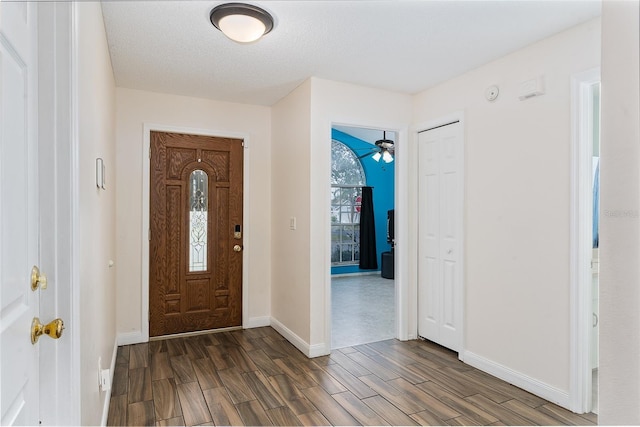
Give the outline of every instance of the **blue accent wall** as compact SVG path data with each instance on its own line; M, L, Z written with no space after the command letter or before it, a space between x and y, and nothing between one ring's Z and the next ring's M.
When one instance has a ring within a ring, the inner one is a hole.
M376 226L376 236L377 256L379 271L381 266L381 253L391 249L391 245L386 242L386 231L387 211L394 208L394 169L395 161L390 163L377 162L369 155L360 159L365 173L367 186L373 187L373 192L374 214ZM372 151L373 145L338 130L332 128L332 139L342 142L351 149L358 157ZM342 274L362 272L370 272L376 270L362 270L356 265L332 267L331 274Z

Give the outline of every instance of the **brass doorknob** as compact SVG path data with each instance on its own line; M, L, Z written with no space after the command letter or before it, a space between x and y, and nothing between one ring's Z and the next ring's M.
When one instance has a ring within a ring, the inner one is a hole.
M243 248L242 247L241 245L236 245L238 244L234 245L233 250L236 252L241 252Z
M34 317L32 322L31 335L31 341L34 345L38 340L40 336L44 334L49 336L53 339L57 339L61 336L64 329L64 322L59 318L55 319L47 324L42 326L38 317Z
M33 266L31 273L31 287L32 291L36 291L39 286L43 290L47 288L47 280L46 275L40 273L40 271L37 266Z

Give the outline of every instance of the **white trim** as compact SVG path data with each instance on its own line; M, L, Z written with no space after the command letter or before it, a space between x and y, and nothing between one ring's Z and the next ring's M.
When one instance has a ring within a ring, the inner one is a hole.
M141 343L149 341L148 335L146 338L141 331L132 331L130 332L117 334L117 343L119 346L135 344Z
M318 343L320 344L316 344L309 347L309 351L305 354L310 358L313 358L322 356L330 354L331 350L329 346L324 343Z
M185 133L189 134L242 139L244 141L243 160L243 248L242 289L242 319L243 325L250 323L249 312L249 263L251 248L251 225L249 221L250 201L249 171L250 167L250 137L248 133L220 130L192 128L150 123L143 123L142 166L142 233L141 280L142 284L141 297L142 308L141 313L141 342L149 341L149 245L148 234L150 226L149 210L150 204L150 131ZM121 334L128 337L131 333Z
M409 156L401 154L409 152L409 131L407 126L390 124L386 126L371 126L367 124L355 123L349 121L332 120L327 123L330 135L332 126L346 126L397 132L397 142L394 155L395 187L395 197L396 219L395 223L396 231L396 241L395 250L397 254L394 259L395 283L395 314L396 328L395 335L397 339L405 341L416 337L414 330L411 326L412 311L409 287L409 265L407 257L409 250L409 217L408 172ZM310 350L312 357L329 354L331 350L331 330L332 326L331 299L331 266L330 257L326 257L325 273L324 308L325 326L324 343L314 344ZM326 215L325 247L330 249L330 216ZM330 212L330 181L327 177L326 188L325 211ZM330 151L330 143L326 149Z
M80 162L79 113L78 106L79 92L78 69L79 47L79 12L76 2L70 2L71 12L71 71L70 75L71 93L71 121L70 125L71 139L71 225L71 252L70 269L72 278L71 285L71 317L68 322L73 326L68 328L72 348L71 353L71 364L72 368L69 394L70 418L64 422L73 425L81 425L81 349L80 330L81 320L80 311L81 307L80 298L81 287L80 276L80 207L79 203L80 197Z
M592 258L591 242L586 240L592 233L592 199L591 176L593 149L593 142L589 130L593 120L588 100L590 86L600 81L600 68L595 68L573 75L571 79L572 111L571 167L570 201L570 356L569 409L578 413L591 412L592 400L592 378L590 358L591 348L592 276L590 263Z
M569 398L569 394L564 391L526 375L512 369L468 351L464 351L464 357L465 363L492 375L531 393L565 408L568 408Z
M263 316L259 317L253 317L249 318L247 322L243 322L243 328L246 329L257 328L262 327L271 326L271 317L269 316Z
M310 358L326 355L330 353L330 346L328 346L324 343L316 344L311 346L296 334L275 318L271 317L271 327L279 333L305 355Z
M114 344L110 366L109 390L100 392L106 392L106 396L103 408L103 411L101 421L101 426L105 426L107 425L111 394L115 369L117 354L118 344L118 340L116 336ZM100 375L100 372L97 374Z
M410 158L409 139L409 131L407 126L397 130L398 136L398 143L394 153L396 165L395 170L394 206L395 212L395 229L394 264L396 328L396 338L403 341L416 338L415 328L411 326L411 319L415 318L411 298L409 272L409 208L409 162Z
M460 180L461 188L458 195L460 198L458 201L461 213L460 221L457 232L460 237L457 250L460 255L459 257L460 273L459 277L458 290L460 297L459 305L460 311L460 330L458 348L458 356L460 360L464 360L465 348L466 295L465 244L466 216L465 201L466 183L465 179L466 161L466 131L465 114L463 110L460 110L439 118L422 123L414 127L414 135L417 149L418 135L419 133L438 127L459 122L462 141L461 142L462 148L457 167L460 175ZM417 320L419 318L418 307L418 287L419 283L417 283L410 297L413 302L412 307L415 311ZM418 269L419 263L417 246L413 255L416 259L416 270ZM418 335L418 321L416 321L415 330L416 337ZM418 206L416 203L416 218L418 214ZM416 152L416 162L418 157Z

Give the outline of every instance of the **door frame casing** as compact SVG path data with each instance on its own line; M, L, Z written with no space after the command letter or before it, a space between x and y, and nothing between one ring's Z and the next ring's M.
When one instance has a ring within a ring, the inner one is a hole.
M592 243L587 241L587 236L591 236L593 216L591 176L592 172L593 142L590 132L593 122L592 112L589 108L589 87L601 80L600 66L572 75L571 79L572 129L570 167L570 193L571 197L570 210L570 371L569 398L570 410L580 413L592 411L592 385L590 355L591 350L592 276L590 264L592 255Z
M459 348L458 355L459 360L464 361L465 348L466 295L465 256L466 226L465 196L466 186L465 175L466 155L466 141L465 116L464 111L460 110L414 126L413 136L414 140L414 152L415 184L416 194L418 194L418 183L419 177L418 150L419 134L435 128L459 122L461 138L461 151L458 160L458 171L460 178L459 204L460 218L457 231L460 237L458 242L460 274L458 282L460 318L460 331L458 344ZM418 251L418 233L416 233L415 239L412 245L413 253L415 257L415 269L416 284L409 299L414 302L412 308L416 312L415 334L418 338L419 313L418 294L420 257ZM419 222L419 204L416 203L414 216Z
M394 297L395 317L395 338L404 341L416 338L411 315L410 281L407 255L409 246L408 205L409 205L408 184L409 143L408 138L409 132L406 126L391 123L373 126L357 120L347 120L331 119L326 126L330 142L331 128L335 125L347 126L378 130L384 130L396 132L397 138L394 157L395 185L394 203L396 211L395 228L396 244L394 249L396 254L394 261L395 283ZM311 353L311 357L331 354L332 331L331 294L331 263L329 255L324 261L324 330L324 343ZM325 212L330 212L331 192L330 172L331 164L331 144L327 144L326 152L329 158L326 164L327 178L325 184ZM331 222L330 215L326 215L324 239L327 252L331 246Z
M143 161L142 174L142 228L141 232L142 252L141 285L141 336L139 340L133 339L120 342L119 345L149 341L149 252L150 208L150 135L151 131L178 133L216 137L243 139L243 227L244 231L243 240L242 289L242 328L249 327L250 316L248 311L249 303L249 255L251 251L251 228L248 216L250 209L250 197L249 172L250 152L249 133L235 132L207 129L194 128L148 123L143 123L143 132L142 157Z
M49 422L53 425L68 425L81 424L81 391L80 298L80 163L79 112L78 107L79 65L78 8L75 2L63 2L52 5L38 4L39 21L38 32L48 31L43 37L50 37L55 54L38 52L43 62L38 64L38 75L45 71L51 77L52 87L45 90L40 85L38 93L42 100L55 108L51 113L53 122L49 123L48 133L39 136L39 144L49 146L49 151L55 153L53 157L39 159L40 165L51 164L53 169L53 182L47 183L49 192L53 188L53 203L47 207L53 217L52 242L54 251L53 270L42 269L45 273L49 272L49 287L46 291L54 301L50 305L55 312L43 313L43 305L41 301L41 314L62 318L69 325L64 332L66 343L60 341L53 347L55 368L47 367L56 371L55 382L49 392L40 392L52 402L41 404L41 418L44 424ZM47 411L50 420L43 419L42 411ZM41 345L51 346L49 342L43 341ZM45 243L41 240L41 249Z

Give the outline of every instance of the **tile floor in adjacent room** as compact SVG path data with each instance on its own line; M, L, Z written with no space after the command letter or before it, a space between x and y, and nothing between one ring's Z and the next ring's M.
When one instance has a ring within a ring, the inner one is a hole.
M381 277L379 272L374 274L345 276L332 278L332 348L335 349L395 338L395 323L394 280Z

